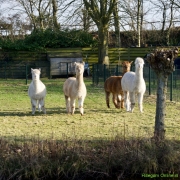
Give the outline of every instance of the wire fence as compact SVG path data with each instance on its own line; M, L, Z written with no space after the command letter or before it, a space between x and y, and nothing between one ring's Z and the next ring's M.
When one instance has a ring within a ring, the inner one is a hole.
M106 79L111 76L121 76L123 71L123 67L120 65L109 65L93 64L92 67L92 83L95 85L101 86L103 87ZM166 97L171 101L175 101L179 102L180 100L180 69L175 68L175 71L168 77L167 92ZM151 95L156 95L157 87L157 77L155 73L150 67L151 66L146 65L143 70L143 76L145 80L146 84L146 94ZM131 66L131 71L135 71L135 66Z
M64 77L69 78L67 77L75 75L75 71L74 62L62 62L57 64L59 65L52 66L49 61L38 61L26 63L22 61L23 62L18 61L8 62L4 61L0 61L0 78L7 79L26 79L26 85L28 79L32 79L31 72L31 68L41 68L41 77L55 78L58 77ZM85 68L85 74L88 73L86 67Z
M16 63L11 63L4 61L0 61L0 78L9 79L7 78L16 79L25 79L25 83L27 84L27 81L32 78L31 75L31 68L41 68L41 78L46 77L51 78L51 70L49 62L45 61L40 61L32 63L26 63L17 61ZM109 65L109 66L98 64L93 64L91 67L92 83L95 85L102 86L103 88L105 80L109 77L115 75L117 76L122 75L123 69L124 68L120 65ZM175 68L175 71L168 77L167 92L167 98L171 101L173 101L180 102L180 69ZM151 95L156 95L157 87L157 78L155 72L147 65L146 64L143 70L143 74L146 84L146 94ZM67 70L65 75L63 76L68 77L69 75L69 71ZM133 65L130 70L135 71L135 67Z
M26 79L26 81L27 83L27 79L33 78L31 76L31 68L41 68L41 77L48 77L49 75L49 65L47 63L41 62L37 62L26 63L19 61L15 62L11 63L13 62L0 61L0 78L7 79Z

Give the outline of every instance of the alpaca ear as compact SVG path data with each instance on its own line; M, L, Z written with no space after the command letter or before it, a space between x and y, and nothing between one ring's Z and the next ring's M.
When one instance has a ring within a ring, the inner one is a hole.
M39 68L40 73L41 72L41 68Z
M132 61L129 63L132 64L134 62Z
M83 60L82 64L85 65L85 62Z
M75 61L74 63L75 67L77 63Z
M32 67L31 69L31 73L34 71Z

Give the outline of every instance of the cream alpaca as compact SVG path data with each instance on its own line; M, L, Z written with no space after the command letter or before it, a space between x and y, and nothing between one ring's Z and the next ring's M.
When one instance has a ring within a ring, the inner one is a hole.
M75 77L71 77L66 80L63 86L63 90L65 97L66 103L66 107L67 113L69 113L74 114L75 108L75 101L77 97L78 99L79 109L82 116L84 114L84 110L83 105L87 92L86 87L84 83L83 77L84 67L84 62L82 63L76 63L75 61L74 66L75 64L76 79Z
M40 79L40 77L41 69L33 69L31 68L32 77L32 81L29 86L28 90L28 94L31 100L32 109L32 113L34 116L35 112L37 103L38 105L39 111L41 111L41 108L45 115L46 113L45 104L44 99L45 101L46 92L46 88L45 86Z

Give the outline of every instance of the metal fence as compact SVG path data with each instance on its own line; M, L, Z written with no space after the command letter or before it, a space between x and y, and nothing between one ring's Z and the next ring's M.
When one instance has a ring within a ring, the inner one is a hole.
M27 82L27 79L31 79L31 68L41 68L41 77L49 77L49 66L48 64L43 62L44 61L38 62L34 62L26 63L19 61L12 62L0 61L0 78L7 79L9 78L14 79L26 79Z
M0 61L0 78L7 79L26 79L26 84L28 79L32 79L31 74L31 68L41 68L41 75L42 79L44 77L52 78L57 77L67 77L71 76L75 74L75 68L72 62L61 62L59 65L59 62L56 68L55 66L57 73L55 74L52 73L54 67L51 66L49 61L41 61L29 62L25 63L24 61L14 61L8 62L4 61Z
M25 79L27 85L27 80L32 78L31 75L31 68L41 68L41 77L46 77L51 78L50 73L50 65L48 61L37 61L32 63L26 63L18 61L11 63L13 62L0 61L0 78L4 78L5 79L9 78L14 79ZM103 87L105 80L109 77L114 75L119 76L117 75L122 75L123 69L121 65L109 65L109 66L98 64L93 64L91 67L92 80L93 84L102 86ZM180 69L175 68L175 70L168 78L167 99L180 102ZM146 94L152 95L150 94L156 94L157 84L157 79L156 75L152 69L148 66L146 65L143 70L144 71L143 73L146 84ZM133 65L130 70L135 71L135 67ZM67 69L67 75L66 73L65 77L69 77L69 73ZM66 65L67 67L67 62Z
M108 77L113 76L118 76L122 75L123 69L121 65L109 65L93 64L92 67L92 82L94 85L98 85L103 87L105 81ZM167 99L169 99L171 101L180 101L180 69L175 68L175 71L168 77L167 92ZM157 87L157 78L155 72L147 65L146 65L143 70L143 74L146 84L146 94L151 95L156 95ZM131 66L131 71L135 71L135 66Z

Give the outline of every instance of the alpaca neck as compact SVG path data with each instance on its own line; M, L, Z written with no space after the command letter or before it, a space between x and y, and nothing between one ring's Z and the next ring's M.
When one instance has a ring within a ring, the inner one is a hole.
M33 84L36 92L39 90L40 82L39 84L40 80L33 80Z
M76 75L76 83L79 88L83 83L83 74L81 75Z
M135 71L136 77L135 75L136 82L139 81L143 80L143 69L141 70L137 70Z

